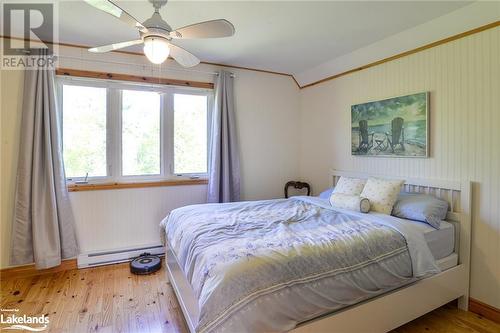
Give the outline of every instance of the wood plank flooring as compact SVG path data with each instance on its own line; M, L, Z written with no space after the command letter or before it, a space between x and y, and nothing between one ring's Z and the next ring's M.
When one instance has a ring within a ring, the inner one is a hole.
M79 270L74 270L39 276L3 279L0 283L1 294L0 305L1 309L19 309L19 314L34 315L46 315L50 318L49 332L131 332L135 333L164 332L188 332L180 309L164 269L154 274L146 276L136 276L129 272L128 264L115 265ZM396 333L435 332L459 333L463 332L496 333L500 332L500 325L469 312L461 311L451 306L445 306L395 330Z

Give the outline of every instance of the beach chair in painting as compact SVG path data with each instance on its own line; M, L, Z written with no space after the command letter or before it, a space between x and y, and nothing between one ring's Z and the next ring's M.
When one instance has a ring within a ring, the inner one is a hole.
M389 146L391 147L392 153L394 153L397 146L400 146L403 151L405 151L405 147L404 144L405 140L404 133L404 119L400 117L397 117L392 120L391 125L391 132L386 132L386 135Z
M374 133L369 133L368 130L368 124L367 120L362 120L360 121L359 122L359 139L358 152L362 152L367 153L373 146L373 139Z

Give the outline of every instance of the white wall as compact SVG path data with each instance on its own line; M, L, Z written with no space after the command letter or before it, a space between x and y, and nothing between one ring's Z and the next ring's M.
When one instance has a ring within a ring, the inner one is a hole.
M298 162L299 90L291 77L231 68L226 68L235 74L234 84L237 127L240 145L242 184L242 199L274 198L282 196L284 183L299 176ZM77 192L70 193L76 217L78 237L82 252L122 248L159 242L158 222L173 208L188 204L204 202L206 194L206 185L173 187ZM23 74L18 71L2 71L1 134L2 145L1 160L2 197L1 228L1 246L0 267L8 266L10 239L10 228L12 219L15 188L15 175L21 130L20 126ZM60 47L59 67L132 74L157 77L160 72L152 70L145 58L134 55L118 54L92 55L82 48ZM183 71L170 60L163 66L161 76L172 78L213 82L214 76L205 72L217 71L217 66L199 65L194 69L205 73ZM82 59L116 62L122 62L129 65L83 61ZM145 64L138 67L130 64ZM81 59L69 59L64 56Z
M473 223L471 296L500 309L500 51L500 28L497 27L459 40L314 86L301 90L301 138L300 171L302 179L311 182L316 194L329 185L329 169L360 171L409 177L419 177L455 180L468 179L474 182L473 191ZM430 91L430 139L431 157L427 159L410 159L351 157L350 108L352 104L422 91Z
M268 198L281 196L284 182L299 176L312 184L316 194L328 185L330 168L415 177L439 178L452 180L466 178L474 181L473 198L472 297L500 308L500 61L500 28L496 28L434 48L299 91L289 77L234 69L237 118L240 140L244 199ZM72 193L72 200L78 217L77 226L82 249L87 251L129 246L132 241L138 245L157 241L156 227L159 219L171 208L188 203L203 202L205 186L186 186L181 188L159 188ZM356 103L419 91L431 91L431 158L425 159L354 158L350 154L350 106ZM1 267L7 266L19 137L22 91L22 74L14 71L2 71L1 76L1 226ZM64 66L86 69L147 75L158 75L145 68L75 61L62 60ZM169 71L164 76L206 81L211 79L211 75ZM116 54L95 58L136 63L144 60L135 56ZM85 50L66 48L63 53L82 58L90 57ZM201 70L212 71L214 66L199 66ZM138 233L132 228L141 225L145 232Z

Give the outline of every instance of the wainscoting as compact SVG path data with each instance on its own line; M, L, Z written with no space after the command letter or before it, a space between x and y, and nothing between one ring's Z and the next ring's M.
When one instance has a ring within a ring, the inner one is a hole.
M452 180L469 180L473 182L472 209L471 297L496 307L500 308L500 221L500 150L497 144L500 140L500 26L467 37L301 90L301 179L312 184L314 191L318 193L329 185L329 169L364 172L408 178L428 178ZM351 156L351 122L350 107L354 104L425 91L430 91L430 158L388 158Z
M175 186L93 191L70 192L71 201L76 221L78 240L81 254L101 251L152 246L161 243L159 223L172 209L191 204L202 203L206 201L206 185L185 185Z

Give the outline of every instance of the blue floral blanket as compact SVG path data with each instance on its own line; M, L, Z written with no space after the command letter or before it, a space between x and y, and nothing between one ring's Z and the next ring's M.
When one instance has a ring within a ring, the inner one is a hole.
M344 295L335 294L335 303L346 305L410 282L416 278L435 273L439 271L430 253L424 240L398 219L374 214L362 214L334 209L321 199L306 197L222 204L210 204L186 206L172 211L164 221L168 243L199 300L200 314L197 332L228 331L226 324L233 329L239 329L236 323L230 324L232 316L246 307L262 301L264 296L291 290L298 286L307 287L334 279L338 282L345 278ZM297 316L288 327L318 314L318 306ZM265 326L254 326L260 330L275 330L280 328ZM324 312L339 307L331 305L322 306Z

